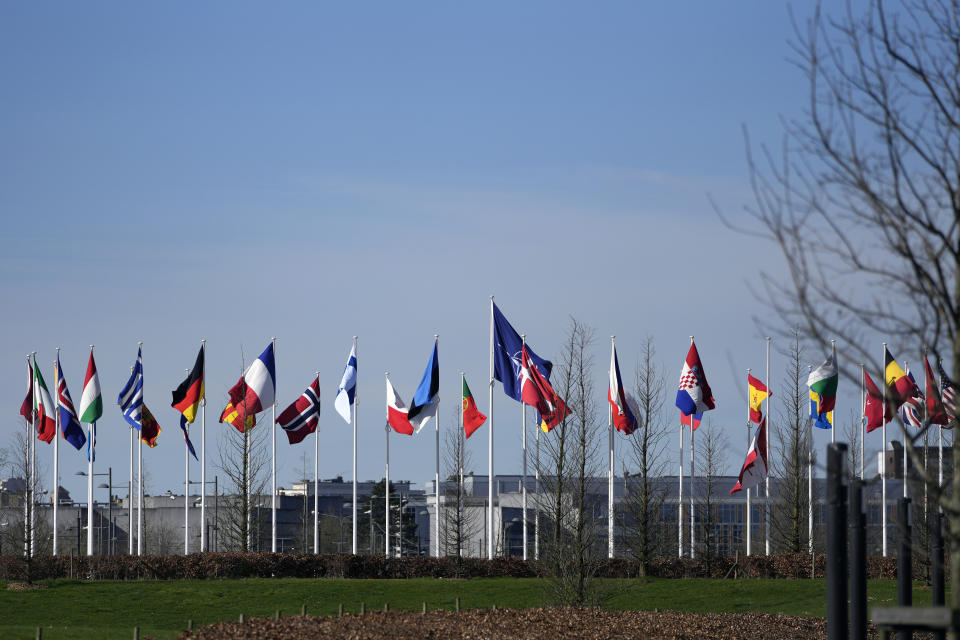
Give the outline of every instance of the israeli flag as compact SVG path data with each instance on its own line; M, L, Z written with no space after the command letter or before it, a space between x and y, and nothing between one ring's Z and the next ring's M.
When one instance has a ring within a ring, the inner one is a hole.
M351 412L355 402L357 374L357 365L356 344L354 344L349 355L334 404L336 410L349 425L352 421Z

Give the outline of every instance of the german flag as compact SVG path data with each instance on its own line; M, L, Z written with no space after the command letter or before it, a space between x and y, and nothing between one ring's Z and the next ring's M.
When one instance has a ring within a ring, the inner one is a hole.
M885 383L892 393L895 405L899 405L908 399L918 395L918 389L915 383L899 365L889 350L885 350L885 356L884 371Z
M157 446L157 439L161 431L160 425L144 403L142 406L142 426L140 436L142 441L152 448Z
M194 423L200 402L205 397L204 375L204 346L202 345L198 353L195 364L189 375L172 393L172 407L181 413L188 423Z

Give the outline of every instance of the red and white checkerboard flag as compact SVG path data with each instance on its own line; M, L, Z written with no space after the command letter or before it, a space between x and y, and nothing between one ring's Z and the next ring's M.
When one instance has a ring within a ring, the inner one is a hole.
M684 413L689 415L701 413L715 408L715 404L710 387L706 378L695 343L691 337L691 344L681 373L676 400L676 406Z

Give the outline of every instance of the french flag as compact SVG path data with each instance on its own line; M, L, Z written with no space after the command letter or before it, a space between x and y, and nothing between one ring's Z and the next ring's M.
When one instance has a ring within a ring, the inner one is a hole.
M623 388L615 346L612 349L609 379L608 398L611 405L612 419L615 428L627 435L633 434L637 426L637 421L631 409L626 392Z
M295 402L290 405L277 417L276 421L285 432L291 445L299 443L312 433L316 431L320 409L320 399L319 378L315 378L311 384Z
M274 347L272 342L247 369L239 380L229 391L230 401L238 414L237 422L244 425L247 417L251 417L274 404L275 398L275 370Z
M387 418L389 426L393 428L396 432L407 435L413 435L414 429L408 418L408 409L400 398L388 377L386 383Z
M689 415L701 413L705 411L714 409L715 405L711 390L706 378L695 343L691 338L691 344L681 373L675 405L681 412Z

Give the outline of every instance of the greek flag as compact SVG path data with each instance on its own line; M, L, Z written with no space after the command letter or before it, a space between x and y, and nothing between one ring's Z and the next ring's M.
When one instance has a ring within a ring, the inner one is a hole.
M133 427L140 431L142 424L143 390L142 355L142 349L138 347L138 356L130 378L119 395L118 402L126 421Z

